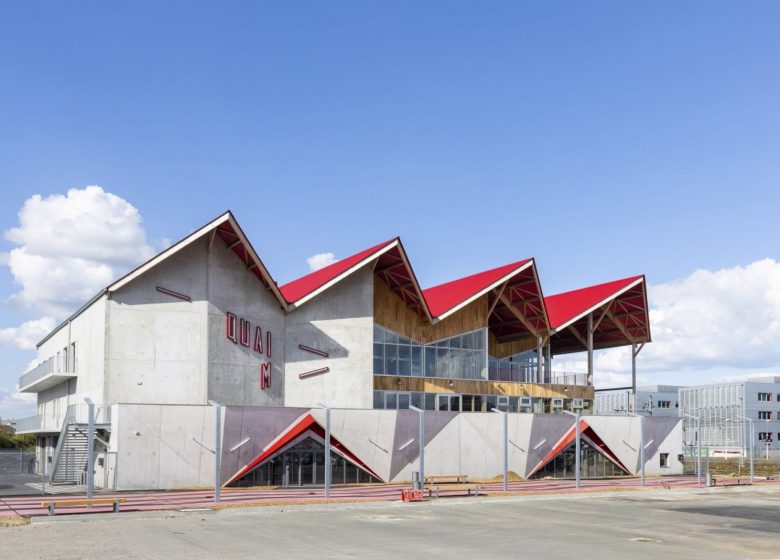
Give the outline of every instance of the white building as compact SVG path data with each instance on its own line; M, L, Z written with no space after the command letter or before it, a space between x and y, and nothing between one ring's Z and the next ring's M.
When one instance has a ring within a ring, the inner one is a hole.
M684 388L679 390L680 416L690 415L701 419L701 444L711 455L718 456L740 455L746 453L750 442L749 434L751 425L757 455L768 450L780 450L780 376L752 378L740 383L719 384ZM696 444L696 420L684 417L685 445L692 447Z
M678 392L681 386L661 385L637 386L636 400L639 413L649 416L678 417ZM634 414L634 409L632 390L599 391L595 394L594 403L594 413L600 415L617 415Z
M38 344L38 366L20 377L20 390L37 394L38 415L18 421L18 431L39 435L39 463L52 482L76 481L85 475L87 398L95 403L98 455L96 477L119 488L165 488L199 485L213 468L201 442L214 437L211 401L224 406L224 481L233 483L246 466L262 456L268 478L277 479L257 441L282 437L306 418L314 443L290 439L288 445L308 448L276 449L294 466L296 457L316 457L317 415L304 412L318 403L345 410L347 417L379 427L372 440L392 438L399 428L394 411L413 405L442 414L488 412L495 409L511 412L544 413L578 409L587 412L593 399L593 351L628 344L636 350L650 339L644 276L637 276L552 296L543 295L532 258L422 290L397 237L279 287L229 211L105 288ZM637 471L636 457L627 455L620 442L639 438L633 423L592 419L589 425L593 455L627 473ZM551 431L535 449L535 463L526 455L517 465L518 472L527 477L546 469L558 473L556 455L567 451L555 443L568 434L571 417L551 419L540 413L538 419L519 422L517 430ZM352 451L344 450L344 464L382 480L398 479L414 456L393 452L392 468L377 460L375 448L341 430L341 438L352 441ZM677 469L679 429L675 422L648 424L657 446L646 459L670 474ZM591 367L587 374L567 374L552 367L557 354L588 351ZM468 440L465 424L448 418L437 445L461 446L457 438ZM242 433L256 441L235 448L229 438ZM498 456L479 473L501 470ZM247 417L265 426L243 426ZM607 440L621 448L609 452ZM493 414L476 423L492 423ZM518 442L532 435L518 432Z

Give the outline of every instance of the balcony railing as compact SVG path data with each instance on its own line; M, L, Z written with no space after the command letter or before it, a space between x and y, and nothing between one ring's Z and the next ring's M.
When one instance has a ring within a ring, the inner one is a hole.
M521 383L568 385L579 386L588 386L588 374L584 373L574 373L555 371L549 372L542 372L541 378L537 378L537 371L535 367L530 368L516 368L508 369L506 368L494 369L489 372L489 381L495 381Z
M75 373L63 370L69 369L59 366L61 361L55 357L51 357L23 375L19 379L19 387L21 392L38 392L70 378L76 377Z
M61 415L37 415L16 420L16 433L59 432L62 428L67 416L67 423L72 424L76 423L83 424L88 424L88 404L76 404L68 406L66 416ZM95 424L111 424L111 407L108 405L95 405Z

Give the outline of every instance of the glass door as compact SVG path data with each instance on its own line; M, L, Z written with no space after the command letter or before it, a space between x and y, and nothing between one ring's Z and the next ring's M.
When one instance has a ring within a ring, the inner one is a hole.
M436 401L436 409L440 411L462 411L462 395L444 394L438 394Z

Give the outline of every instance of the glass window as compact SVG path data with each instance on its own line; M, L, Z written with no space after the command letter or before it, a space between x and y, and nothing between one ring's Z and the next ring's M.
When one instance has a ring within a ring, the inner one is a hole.
M385 329L385 343L388 343L397 344L399 338L398 334L392 331Z
M431 393L425 393L425 410L435 410L436 395Z
M374 342L377 343L383 343L384 341L384 335L385 329L380 326L375 324L373 332L374 332Z
M411 347L407 345L400 345L397 347L398 353L398 375L407 376L411 375Z
M384 409L384 395L382 391L373 391L373 409Z
M404 345L409 345L413 342L408 338L401 335L398 335L398 343Z
M425 373L424 371L426 377L436 377L436 348L427 347L424 349L425 361Z
M398 361L397 350L398 346L394 344L385 344L385 369L384 373L388 375L398 375Z
M411 375L414 376L418 376L418 377L423 375L423 366L422 359L423 347L415 345L411 347Z
M411 404L417 408L424 409L424 394L419 392L415 392L411 394Z
M374 374L380 374L384 373L384 345L380 343L374 343L373 347L374 353L373 352L374 360Z
M410 393L398 393L398 409L408 409L410 402Z

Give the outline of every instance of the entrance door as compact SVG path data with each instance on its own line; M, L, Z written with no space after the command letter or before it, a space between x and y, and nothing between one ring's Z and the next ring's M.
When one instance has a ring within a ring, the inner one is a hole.
M437 394L437 405L436 409L442 411L462 411L462 400L461 395L445 394Z

